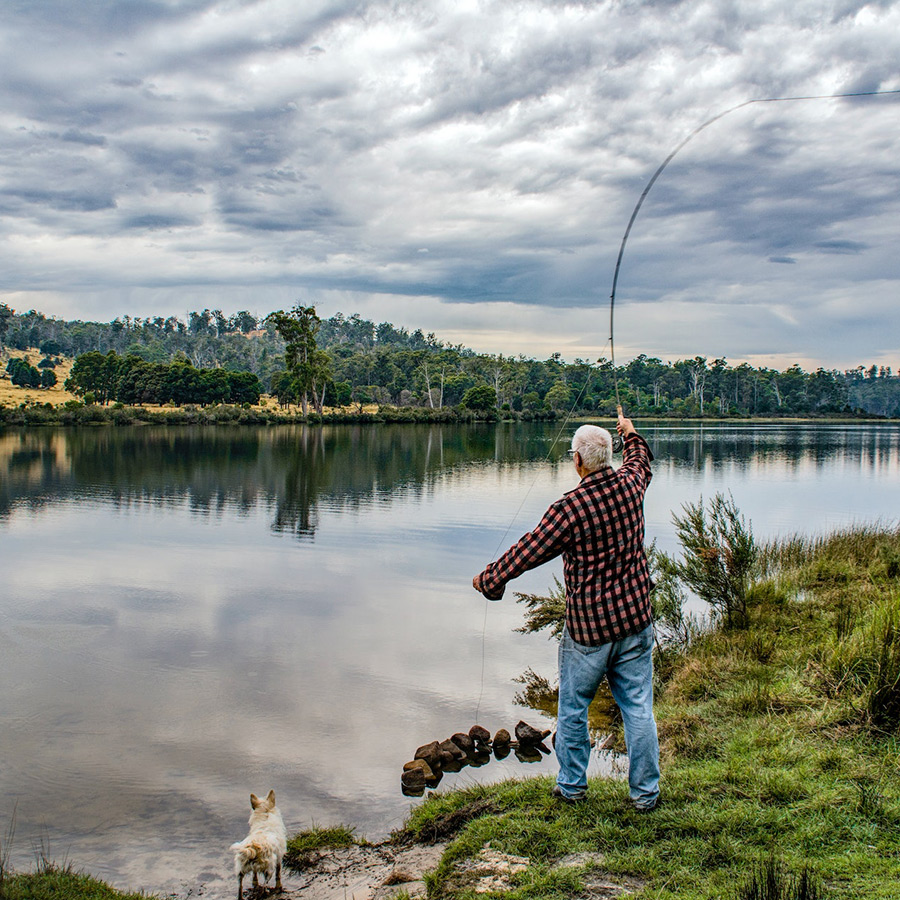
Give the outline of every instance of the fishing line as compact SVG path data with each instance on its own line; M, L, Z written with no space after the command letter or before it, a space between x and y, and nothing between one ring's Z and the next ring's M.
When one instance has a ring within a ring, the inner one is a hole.
M541 462L543 464L549 460L557 443L570 422L576 408L587 391L591 378L591 371L589 367L587 377L578 395L567 412L562 424L556 433L545 456ZM484 597L484 615L481 639L481 679L478 699L475 712L475 722L477 725L483 695L485 679L486 649L486 628L489 604L493 602ZM527 489L518 507L500 538L490 560L496 559L500 550L504 545L511 529L522 510L538 478L537 473Z
M679 152L696 136L721 119L738 110L753 104L791 102L900 94L900 89L784 97L758 98L745 101L716 114L691 131L669 154L654 172L644 188L630 216L617 254L610 297L609 336L610 358L617 409L621 413L622 408L615 361L614 318L616 291L625 247L640 210L650 191L662 173ZM481 642L481 681L475 716L477 724L484 688L487 613L490 601L486 597ZM569 410L543 461L548 460L586 390L590 379L590 372L584 386ZM495 559L520 513L537 480L536 475L498 543L491 560Z

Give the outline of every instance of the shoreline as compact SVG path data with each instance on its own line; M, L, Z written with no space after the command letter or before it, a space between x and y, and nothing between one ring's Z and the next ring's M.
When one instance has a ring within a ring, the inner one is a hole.
M615 413L610 411L582 412L570 415L560 411L514 413L498 410L485 414L456 407L440 408L383 406L359 411L342 408L327 408L322 413L310 412L306 415L262 406L220 404L206 407L156 407L112 405L104 406L70 401L59 405L34 403L30 405L8 406L0 405L0 428L43 427L184 425L252 425L256 426L354 424L511 424L521 422L559 422L579 423L615 420ZM634 414L633 417L646 425L676 424L689 426L724 425L900 424L900 419L867 415L775 416L687 417Z

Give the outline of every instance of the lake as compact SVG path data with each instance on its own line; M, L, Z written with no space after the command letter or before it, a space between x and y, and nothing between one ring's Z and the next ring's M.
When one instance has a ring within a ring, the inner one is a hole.
M419 745L481 723L493 732L523 720L548 728L553 722L515 702L526 669L555 678L555 642L515 633L524 615L512 592L546 593L562 570L558 560L513 582L502 603L488 603L471 589L471 576L537 522L545 507L578 480L565 451L573 427L525 423L495 426L380 426L39 429L0 431L0 836L15 817L12 863L27 869L37 850L124 887L182 894L203 882L206 897L230 897L234 890L228 844L245 836L250 794L275 788L289 831L344 822L374 840L397 828L418 801L400 794L400 770ZM819 425L653 425L642 430L657 455L646 507L648 537L669 551L676 549L671 516L683 504L729 490L759 538L818 532L865 522L896 523L900 501L900 428L895 424ZM444 777L441 788L556 771L553 755L527 766L513 757Z

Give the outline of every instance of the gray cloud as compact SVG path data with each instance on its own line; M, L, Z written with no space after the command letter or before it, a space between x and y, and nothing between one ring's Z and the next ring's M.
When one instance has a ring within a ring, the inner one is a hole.
M12 10L0 26L4 78L0 80L0 186L6 301L78 317L178 312L188 305L221 305L223 295L248 292L269 311L289 298L325 298L322 313L383 308L404 324L434 328L417 317L424 308L463 340L490 333L494 352L537 352L554 332L561 348L572 345L570 317L604 305L624 225L651 172L697 124L747 99L900 88L900 3L756 1L603 4L482 1L474 11L443 0L408 4L351 0L224 2L70 4L60 1ZM628 244L619 284L621 341L637 352L652 344L658 355L795 353L825 363L842 361L851 346L894 355L875 319L855 318L839 337L815 329L823 296L896 295L893 247L898 208L897 97L756 104L733 112L696 136L674 159L648 197ZM683 320L720 308L701 331L667 320L676 309ZM529 309L529 331L519 330L510 305ZM121 308L134 297L153 298L153 309ZM754 334L741 324L741 309L754 310ZM641 329L627 333L632 305ZM485 306L475 325L471 305Z

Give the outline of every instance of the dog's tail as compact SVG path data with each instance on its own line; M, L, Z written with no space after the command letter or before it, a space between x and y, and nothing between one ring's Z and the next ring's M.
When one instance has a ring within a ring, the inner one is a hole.
M245 874L252 870L264 871L270 868L274 871L274 861L270 859L272 855L271 850L267 843L249 837L243 841L232 844L229 849L234 853L235 863L235 875Z

